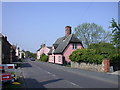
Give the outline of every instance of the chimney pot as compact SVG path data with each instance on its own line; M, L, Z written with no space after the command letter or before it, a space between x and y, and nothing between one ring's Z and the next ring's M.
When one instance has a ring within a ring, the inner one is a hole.
M71 33L71 26L66 26L65 29L65 36L69 36Z

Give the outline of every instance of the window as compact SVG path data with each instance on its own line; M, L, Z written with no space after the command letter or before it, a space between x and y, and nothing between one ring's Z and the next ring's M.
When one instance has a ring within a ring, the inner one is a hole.
M58 60L60 63L61 59L61 56L58 56Z
M54 61L54 56L52 56L52 61Z
M73 49L77 49L77 44L75 43L73 43Z

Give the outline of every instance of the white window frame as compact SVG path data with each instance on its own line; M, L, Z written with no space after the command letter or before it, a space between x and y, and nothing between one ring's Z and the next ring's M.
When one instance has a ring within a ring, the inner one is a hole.
M58 56L58 62L61 62L61 56Z
M77 43L73 43L73 49L77 49Z
M54 61L54 56L52 56L52 61Z

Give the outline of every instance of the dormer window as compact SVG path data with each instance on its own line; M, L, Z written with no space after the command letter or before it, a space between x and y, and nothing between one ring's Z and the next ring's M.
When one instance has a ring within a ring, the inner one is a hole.
M73 49L77 49L77 43L73 43Z
M63 42L65 41L64 39Z

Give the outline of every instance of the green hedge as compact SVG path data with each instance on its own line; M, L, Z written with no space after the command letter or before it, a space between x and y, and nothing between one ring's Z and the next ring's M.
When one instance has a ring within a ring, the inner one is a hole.
M109 58L110 55L116 53L117 53L116 49L113 44L107 43L93 43L89 45L88 49L95 49L99 55L105 56L103 57L105 58Z
M78 49L72 53L72 54L68 57L72 60L70 61L79 62L92 63L101 64L104 57L101 55L99 55L95 49Z
M47 62L49 57L47 55L43 54L40 56L40 61L42 61Z
M110 65L114 67L114 70L119 70L120 68L120 54L117 53L115 54L112 55L112 53L109 57L110 61Z

